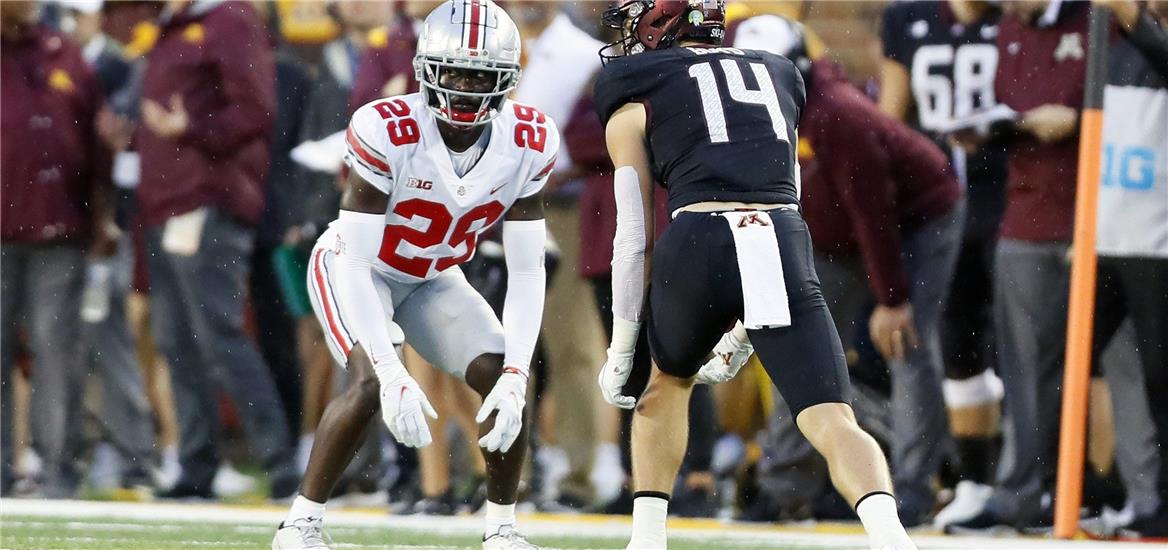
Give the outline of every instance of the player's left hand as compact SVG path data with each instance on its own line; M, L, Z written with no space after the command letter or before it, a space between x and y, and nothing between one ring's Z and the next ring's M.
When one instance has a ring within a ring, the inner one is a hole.
M515 368L506 368L491 391L486 397L475 419L480 424L487 420L494 411L498 411L493 428L479 440L479 445L491 452L507 452L521 433L527 386L527 375Z
M919 337L914 324L912 306L907 302L897 306L877 305L872 314L869 321L870 336L874 345L883 358L887 360L904 360L907 354L907 346L917 347L919 343Z

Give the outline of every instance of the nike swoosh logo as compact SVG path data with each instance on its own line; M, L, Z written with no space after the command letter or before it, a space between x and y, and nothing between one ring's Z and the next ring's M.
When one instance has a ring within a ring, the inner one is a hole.
M489 193L493 195L494 194L508 184L504 183L497 187L491 189Z

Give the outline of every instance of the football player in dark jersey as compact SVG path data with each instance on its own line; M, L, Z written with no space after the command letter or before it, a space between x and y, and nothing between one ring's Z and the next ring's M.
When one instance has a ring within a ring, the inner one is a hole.
M613 263L613 337L599 381L605 400L619 407L635 409L632 438L634 493L633 534L628 548L665 548L668 500L686 447L688 402L695 377L709 352L733 323L740 320L768 372L787 402L799 428L826 459L836 488L854 505L875 550L915 549L898 516L887 465L877 443L858 426L845 397L848 383L844 355L812 263L810 237L799 211L799 178L796 160L796 128L805 99L800 71L787 59L770 53L719 47L724 34L725 0L631 0L605 13L605 23L622 30L622 38L601 52L608 62L599 76L594 95L613 163L617 218ZM656 369L640 399L621 392L631 370L634 345L643 319ZM652 225L654 181L665 187L673 222L656 243Z
M967 519L982 509L991 492L999 439L1002 387L992 368L992 263L1005 198L1006 154L1002 142L987 142L970 151L948 146L939 130L952 120L995 105L994 81L998 60L996 42L1000 10L992 3L978 0L950 0L946 2L894 2L885 9L881 27L884 55L881 71L880 108L893 117L909 122L951 152L952 167L967 187L968 204L965 231L943 326L946 379L943 391L949 410L951 428L958 451L957 485L954 500L933 519L936 527Z

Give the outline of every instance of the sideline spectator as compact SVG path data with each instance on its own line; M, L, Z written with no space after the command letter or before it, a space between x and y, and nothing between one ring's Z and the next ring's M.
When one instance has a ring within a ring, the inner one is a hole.
M0 309L0 382L3 425L0 429L2 463L0 492L7 494L13 480L13 376L22 328L27 336L27 350L31 357L31 410L33 443L44 462L43 495L56 498L73 496L79 483L75 454L78 436L83 370L79 305L84 284L86 251L105 258L116 250L117 233L108 196L109 159L95 132L95 116L101 104L99 83L81 55L81 51L64 36L39 25L40 10L37 2L9 1L0 3L0 77L3 81L0 177L3 200L0 210L0 256L3 260Z
M1004 2L998 42L999 60L994 92L999 101L1021 114L1014 133L1008 136L1008 178L1007 203L995 258L995 319L999 372L1004 384L1007 415L1002 461L995 489L984 510L969 520L950 525L954 531L1011 526L1020 527L1050 524L1052 513L1041 501L1054 483L1059 425L1069 277L1068 253L1072 236L1077 168L1079 111L1082 107L1087 43L1087 3L1055 1Z
M311 82L305 66L280 36L279 19L275 3L266 2L257 4L265 17L270 43L274 46L276 101L269 152L270 166L264 190L264 210L255 234L255 247L250 260L249 288L251 305L255 314L256 341L278 391L287 424L292 430L300 426L303 400L301 363L297 354L297 334L294 320L285 306L273 253L281 244L300 206L297 195L301 173L290 157L290 152L299 142L301 121L307 102Z
M145 224L156 339L170 365L180 424L182 476L162 497L212 496L212 481L221 459L218 447L220 424L214 388L224 385L234 399L250 442L268 471L273 499L294 495L298 481L292 457L288 427L270 374L252 340L243 332L243 301L246 291L248 259L254 247L255 228L263 212L263 184L269 161L268 144L275 105L273 57L267 34L253 7L245 2L171 1L162 17L160 37L148 57L143 86L142 127L138 134L143 176L138 194Z
M594 496L591 475L598 451L608 454L601 462L615 465L618 451L615 444L597 446L606 431L614 444L617 431L617 412L609 407L596 407L596 393L580 398L580 388L592 387L598 368L604 363L602 333L599 317L589 301L580 299L591 292L579 271L580 248L578 239L580 220L577 204L580 171L573 168L567 149L562 147L548 189L548 203L545 209L548 231L560 249L562 268L551 278L542 329L543 341L547 347L548 389L554 411L554 437L545 436L544 441L553 441L568 457L568 471L559 484L556 502L546 504L555 508L581 509L592 503ZM510 10L524 40L524 76L514 94L516 101L532 105L553 119L566 123L600 61L597 53L603 44L575 26L557 1L518 2Z
M968 203L962 242L942 326L943 352L946 380L942 383L956 452L953 467L957 480L954 499L934 519L935 527L968 518L980 511L989 497L1000 446L1001 383L994 373L993 334L993 256L1005 199L1006 151L1002 143L988 143L968 152L944 142L943 126L995 105L993 89L998 57L995 41L1001 12L996 5L979 0L950 0L946 2L893 2L884 11L881 28L884 56L881 66L880 107L885 113L908 123L943 146L955 172L967 191Z
M360 63L370 46L371 34L388 19L389 7L386 3L347 0L330 3L329 11L341 29L341 36L323 47L319 72L311 87L300 126L299 142L320 140L347 128L350 111L348 101ZM325 346L320 326L308 307L298 313L297 339L304 372L304 402L297 451L297 463L301 472L306 468L315 430L331 394L329 381L334 377L333 362ZM298 207L284 240L285 244L297 247L306 259L312 245L335 217L339 207L341 194L340 181L337 174L304 170L298 180L300 185L293 200Z
M1109 48L1108 81L1104 94L1103 165L1099 200L1097 249L1099 253L1094 344L1095 361L1112 340L1125 318L1133 320L1144 375L1147 401L1155 425L1160 456L1158 482L1159 506L1132 501L1135 520L1124 529L1134 536L1168 538L1168 398L1168 285L1168 85L1168 24L1145 5L1126 0L1099 3L1111 8L1122 36Z
M121 45L102 32L102 0L74 0L63 4L65 12L60 24L82 50L83 59L93 68L105 94L105 101L99 113L97 129L103 144L120 163L115 162L111 176L114 183L116 220L121 231L116 253L108 258L90 258L89 276L82 304L83 334L88 362L100 376L103 390L99 418L106 427L104 436L108 441L97 445L91 471L97 474L96 481L124 487L152 486L149 469L153 453L153 435L152 414L126 313L126 300L130 293L134 257L129 222L128 202L133 200L133 192L123 188L125 161L133 127L127 116L136 116L136 88L131 81L138 70L124 55Z

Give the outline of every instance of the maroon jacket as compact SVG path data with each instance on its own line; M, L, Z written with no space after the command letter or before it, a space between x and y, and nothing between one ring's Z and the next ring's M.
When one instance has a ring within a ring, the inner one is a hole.
M996 99L1020 113L1045 104L1059 104L1080 109L1083 103L1087 40L1088 7L1085 2L1063 3L1057 22L1048 28L1038 28L1008 16L1001 18L998 40L999 60L995 82ZM1008 177L1007 204L1002 223L1001 237L1027 241L1067 241L1072 237L1078 156L1078 137L1051 144L1042 144L1028 134L1019 134L1008 146Z
M350 113L361 106L383 96L382 90L386 83L397 75L405 75L407 84L406 93L418 92L419 85L416 79L413 64L418 38L414 28L414 21L402 13L395 20L388 32L387 44L368 47L359 64L349 99Z
M590 93L582 95L575 107L564 131L564 142L574 165L586 168L589 172L585 179L585 186L579 200L580 274L586 278L595 278L610 275L616 224L616 208L613 178L614 168L607 152L604 129L595 113ZM667 194L659 188L655 194L656 204L656 235L660 236L669 222L666 210Z
M219 205L243 223L255 226L263 212L263 187L269 164L268 142L275 109L275 84L273 54L270 41L258 15L248 2L228 2L212 7L196 2L162 22L160 38L148 56L143 85L143 99L152 99L168 108L173 93L182 96L192 124L186 133L175 140L161 138L141 125L137 142L141 158L142 174L138 193L146 226L156 226L173 216L207 205Z
M950 212L962 195L962 190L943 152L928 138L881 112L875 104L847 81L838 65L826 60L814 63L807 84L807 101L799 128L799 156L802 167L802 209L816 249L827 253L852 254L858 250L863 257L874 295L881 305L899 305L909 298L910 285L904 269L901 246L902 234Z
M88 205L96 185L108 183L110 157L95 134L94 117L101 104L99 85L91 69L84 61L78 48L60 34L38 27L16 42L5 41L0 49L0 78L3 82L0 116L0 221L2 242L42 243L66 240L82 240L88 236L92 214Z

